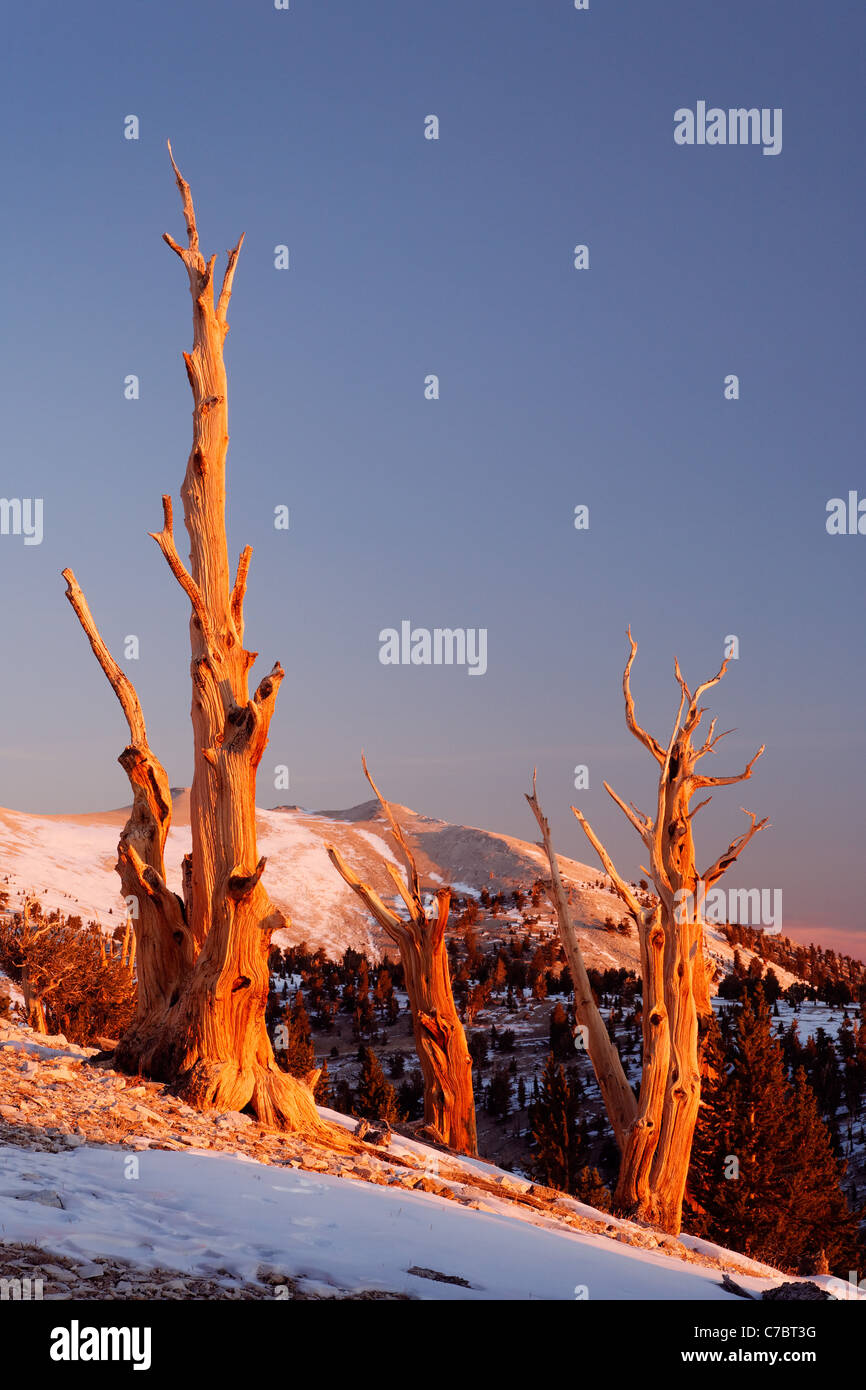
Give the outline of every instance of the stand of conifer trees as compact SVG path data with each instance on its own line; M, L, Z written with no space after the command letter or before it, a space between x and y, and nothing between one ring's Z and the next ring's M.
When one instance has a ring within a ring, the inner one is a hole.
M798 1067L792 1082L786 1071L782 1048L772 1032L770 1010L762 995L745 996L726 1037L713 1018L704 1044L702 1101L689 1173L686 1228L732 1249L752 1255L788 1272L807 1274L829 1272L845 1278L862 1264L863 1253L858 1244L858 1213L851 1210L841 1187L844 1165L834 1156L830 1135L804 1071Z

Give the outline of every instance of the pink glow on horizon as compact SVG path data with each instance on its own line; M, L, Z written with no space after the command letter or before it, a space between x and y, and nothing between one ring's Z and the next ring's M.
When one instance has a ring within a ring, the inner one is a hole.
M789 937L799 944L814 944L824 949L832 949L839 953L852 957L866 963L866 931L850 928L844 928L805 922L783 922L781 935Z

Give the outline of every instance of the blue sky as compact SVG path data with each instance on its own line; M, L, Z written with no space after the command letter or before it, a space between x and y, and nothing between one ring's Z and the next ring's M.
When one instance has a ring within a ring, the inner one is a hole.
M260 778L259 802L338 808L365 799L360 747L387 794L426 813L533 838L534 824L522 797L534 765L560 850L593 860L568 807L576 797L625 873L637 874L642 847L601 788L603 778L648 810L653 765L624 727L620 683L629 621L641 647L633 679L641 719L662 736L675 714L674 652L693 684L717 670L727 634L740 637L740 655L711 702L722 727L738 727L718 752L714 772L737 771L761 741L768 746L750 785L720 791L696 828L708 864L742 826L741 803L774 822L746 851L733 883L783 889L785 922L821 926L863 950L863 536L827 536L826 501L866 485L862 464L863 9L790 0L649 3L470 0L264 3L148 3L21 6L7 18L2 95L4 181L3 496L44 499L43 544L0 535L5 627L0 803L34 811L92 810L126 802L123 718L63 596L62 567L72 566L114 653L135 633L141 658L125 663L144 704L152 744L178 785L191 776L186 603L147 532L161 525L160 493L178 493L190 442L190 398L180 355L192 338L185 273L160 236L184 230L164 143L168 136L196 199L203 248L221 253L246 231L230 316L229 536L232 550L254 544L246 636L268 668L278 656L288 671ZM674 110L697 104L783 108L783 152L674 145ZM378 633L407 617L416 627L486 627L489 671L380 665ZM274 764L290 766L290 792L272 791ZM590 270L572 268L575 244L590 246ZM590 790L574 793L575 764L589 766ZM727 373L740 376L740 400L722 398ZM291 508L289 532L272 527L277 504ZM577 503L590 506L590 530L574 531ZM290 246L290 270L274 270L276 244ZM126 374L140 377L140 400L123 399ZM140 117L140 140L122 138L126 115ZM424 400L427 374L440 376L440 400ZM424 140L426 115L440 117L440 140Z

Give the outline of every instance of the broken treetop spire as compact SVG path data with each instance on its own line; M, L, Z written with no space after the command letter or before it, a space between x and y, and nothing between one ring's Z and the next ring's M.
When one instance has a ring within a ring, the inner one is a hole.
M184 582L182 565L172 557L171 506L169 498L162 537L155 537L193 605L193 656L201 656L214 647L213 636L231 644L243 642L242 602L252 548L246 547L240 556L234 590L230 585L225 523L225 467L228 442L227 381L222 348L228 328L227 315L236 265L243 238L230 250L217 303L215 308L213 276L216 254L206 262L200 250L196 219L190 188L178 169L169 144L169 152L183 206L188 243L184 249L166 232L163 238L186 266L193 303L193 352L183 354L194 403L192 444L181 492L186 527L190 538L190 564L193 587ZM242 673L242 684L235 692L236 698L247 699L246 672L255 658L251 656ZM209 620L216 632L208 631Z
M191 854L184 859L182 897L167 887L163 851L172 811L167 774L148 747L143 716L135 691L104 645L71 570L64 571L69 599L127 716L131 742L120 757L134 790L133 811L120 837L118 872L135 917L139 965L138 1015L119 1045L116 1061L124 1069L172 1082L193 1105L239 1111L249 1104L262 1123L317 1135L338 1149L349 1143L319 1121L310 1086L278 1069L264 1021L269 984L268 955L272 932L287 923L268 898L256 844L255 783L284 669L277 662L250 699L247 675L257 656L243 647L244 597L252 548L244 547L231 583L225 526L225 464L228 442L226 377L223 350L233 278L242 238L230 252L218 299L214 302L214 255L206 262L202 255L191 192L171 155L188 234L185 249L166 233L164 239L186 265L193 302L193 347L184 357L194 401L192 446L181 491L190 548L189 569L181 559L174 540L172 498L163 495L163 529L152 534L192 608L190 621L194 766L190 802Z

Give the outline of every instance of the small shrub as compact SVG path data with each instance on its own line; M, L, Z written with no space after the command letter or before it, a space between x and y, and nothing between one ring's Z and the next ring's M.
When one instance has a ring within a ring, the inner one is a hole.
M49 1034L62 1034L79 1045L93 1044L98 1036L118 1037L131 1025L136 1005L135 977L128 960L120 960L94 922L82 931L58 916L47 920L40 910L0 922L0 967L22 988L29 1007L29 1021L44 1025Z

